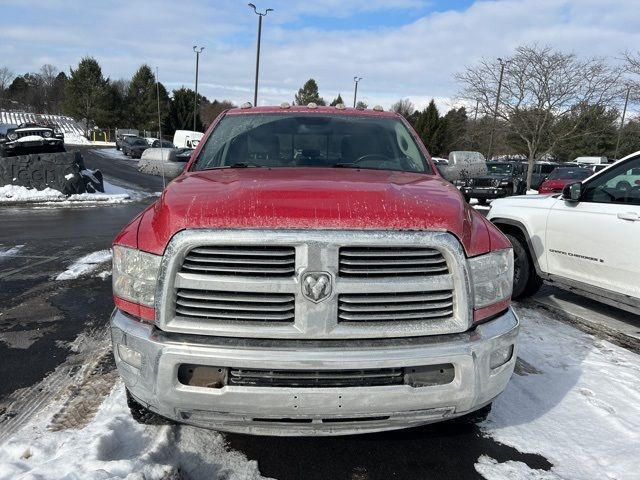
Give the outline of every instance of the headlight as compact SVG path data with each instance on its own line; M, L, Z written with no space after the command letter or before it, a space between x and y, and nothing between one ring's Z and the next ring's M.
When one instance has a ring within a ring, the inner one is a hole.
M499 179L495 179L492 181L492 185L495 187L499 187L501 184L501 180Z
M18 136L15 132L12 132L7 135L7 138L12 141L15 140L19 137Z
M52 132L50 131L45 131L44 130L43 135L46 138L50 138L52 136Z
M125 300L150 307L154 306L156 283L161 260L161 256L151 254L135 249L119 246L113 246L113 291L114 295Z
M496 251L470 259L468 261L474 295L474 305L476 309L497 303L508 298L512 294L513 272L513 249L505 249Z
M466 185L470 187L474 185L474 179L472 178L468 179L467 178Z

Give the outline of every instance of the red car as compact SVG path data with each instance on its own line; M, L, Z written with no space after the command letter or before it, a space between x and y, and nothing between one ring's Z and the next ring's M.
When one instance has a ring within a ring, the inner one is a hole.
M576 182L587 178L593 174L593 171L587 168L577 167L556 167L547 178L543 181L538 190L538 194L550 194L561 193L565 185Z

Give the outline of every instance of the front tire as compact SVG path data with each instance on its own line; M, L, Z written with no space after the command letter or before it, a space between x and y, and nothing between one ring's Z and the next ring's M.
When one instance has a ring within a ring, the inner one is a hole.
M542 278L537 275L530 251L527 246L526 242L522 237L507 233L506 236L513 246L514 258L514 273L512 299L517 299L527 297L537 293L543 282Z
M130 410L133 419L138 423L146 425L172 425L176 423L161 416L144 407L135 400L128 390L126 390L126 396L127 404Z
M485 198L478 198L478 204L482 206L485 206L487 203L487 199Z

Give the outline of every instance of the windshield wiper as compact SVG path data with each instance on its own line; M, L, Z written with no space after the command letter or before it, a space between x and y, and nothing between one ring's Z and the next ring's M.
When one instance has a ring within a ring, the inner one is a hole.
M336 163L331 166L334 168L361 168L361 166L356 163L348 163L344 162L346 163Z
M261 165L249 162L237 162L227 167L230 168L240 168L257 167L261 167Z

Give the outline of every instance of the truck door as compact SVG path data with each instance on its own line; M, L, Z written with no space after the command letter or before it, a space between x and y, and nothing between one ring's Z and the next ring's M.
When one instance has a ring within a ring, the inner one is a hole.
M559 200L550 211L547 224L546 251L549 273L611 291L640 298L640 155L609 169L583 185L582 199L578 203Z

